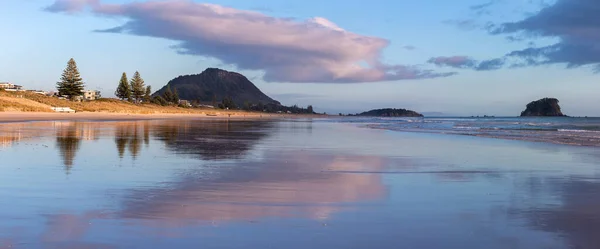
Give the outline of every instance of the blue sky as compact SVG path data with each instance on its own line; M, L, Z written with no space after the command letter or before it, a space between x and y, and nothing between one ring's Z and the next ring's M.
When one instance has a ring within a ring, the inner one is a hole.
M566 115L600 116L600 88L594 68L600 60L593 47L600 39L582 31L577 33L548 28L550 24L564 26L576 31L572 21L559 19L578 9L573 6L596 4L589 0L528 1L522 0L498 0L477 8L489 2L465 0L394 1L388 0L357 1L284 1L266 0L260 1L218 0L206 2L214 5L177 5L164 1L168 7L149 12L145 1L113 0L71 0L70 5L58 5L52 0L6 0L0 2L0 23L1 40L0 81L9 81L35 89L52 90L69 58L76 60L88 88L102 90L105 95L111 96L122 72L132 75L137 69L147 83L156 90L178 75L199 73L209 66L242 72L267 94L286 104L314 105L318 111L336 112L357 112L374 108L392 107L413 109L422 112L441 112L457 115L518 115L529 101L548 96L558 98ZM223 30L213 37L208 36L218 29L224 14L236 25ZM173 24L173 20L180 20L182 9L196 8L193 13L182 13L199 19ZM251 49L246 45L232 45L231 40L240 39L260 45L258 49ZM285 30L294 30L292 44L279 39ZM256 19L270 20L260 27L243 26ZM364 60L371 65L366 69L353 67L354 62ZM314 26L315 23L343 31L337 33ZM273 54L283 66L272 64ZM591 13L589 22L576 25L595 24ZM257 16L243 11L254 11ZM88 5L73 5L84 2Z

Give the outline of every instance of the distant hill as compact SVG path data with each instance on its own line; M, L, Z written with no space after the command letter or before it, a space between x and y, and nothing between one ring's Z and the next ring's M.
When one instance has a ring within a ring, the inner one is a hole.
M526 109L521 114L522 117L529 116L566 116L561 111L558 100L554 98L544 98L539 100L531 102L527 104Z
M382 117L423 117L423 115L412 110L400 109L387 108L385 109L378 109L372 110L358 114L354 115L355 116L361 116Z
M214 100L219 103L226 97L231 98L236 105L243 106L245 102L252 104L259 104L257 103L279 105L280 103L265 94L243 75L235 72L231 72L216 68L209 68L199 74L180 76L170 81L163 87L153 94L153 96L162 95L166 90L168 85L172 91L177 91L180 99L192 101L198 100L204 103L210 103Z

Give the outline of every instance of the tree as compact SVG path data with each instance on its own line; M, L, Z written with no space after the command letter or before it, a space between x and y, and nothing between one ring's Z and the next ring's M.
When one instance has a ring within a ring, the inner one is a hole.
M217 107L217 99L216 95L213 95L212 101L212 105L213 107Z
M167 106L169 104L163 97L159 96L154 96L151 101L153 103L158 105Z
M307 112L311 114L314 114L313 106L311 105L310 104L307 108Z
M172 98L172 102L177 105L177 103L178 105L180 100L177 89L175 88L173 92Z
M151 86L147 86L145 91L145 95L144 95L143 99L145 103L150 103L151 99Z
M127 76L125 72L123 72L122 76L119 82L119 84L115 92L115 95L122 100L126 100L124 99L130 100L131 98L131 89L128 81Z
M163 94L163 96L162 96L165 101L169 103L173 102L173 93L169 85L167 85L167 88Z
M231 97L224 97L222 101L222 105L224 109L236 109L236 106Z
M63 72L61 77L60 82L57 82L57 88L59 95L64 96L68 96L72 101L73 97L82 95L84 90L84 83L81 77L75 61L72 57L68 62L66 67Z
M146 90L144 85L144 81L141 77L138 71L136 71L133 76L130 83L131 87L131 94L137 104L141 100L144 95Z

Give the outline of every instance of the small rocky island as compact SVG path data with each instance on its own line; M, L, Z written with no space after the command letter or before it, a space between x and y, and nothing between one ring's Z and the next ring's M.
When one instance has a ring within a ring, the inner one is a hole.
M559 104L559 100L555 98L544 98L539 100L531 102L532 103L527 104L526 109L521 113L521 117L541 116L554 117L561 117L566 116L561 111Z
M378 109L372 110L358 114L352 116L360 116L379 117L423 117L423 115L414 111L410 110L402 109L387 108L383 109Z

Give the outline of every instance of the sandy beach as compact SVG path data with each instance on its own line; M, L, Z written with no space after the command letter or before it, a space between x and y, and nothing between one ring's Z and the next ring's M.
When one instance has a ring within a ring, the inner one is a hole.
M0 122L17 122L40 121L58 121L62 120L69 121L113 121L136 120L178 120L201 119L207 119L211 120L218 119L262 119L285 118L300 118L321 117L323 116L311 115L266 114L247 112L237 112L231 113L225 112L211 115L191 113L192 114L170 114L166 113L154 114L135 114L119 113L97 112L60 113L40 112L0 112Z

